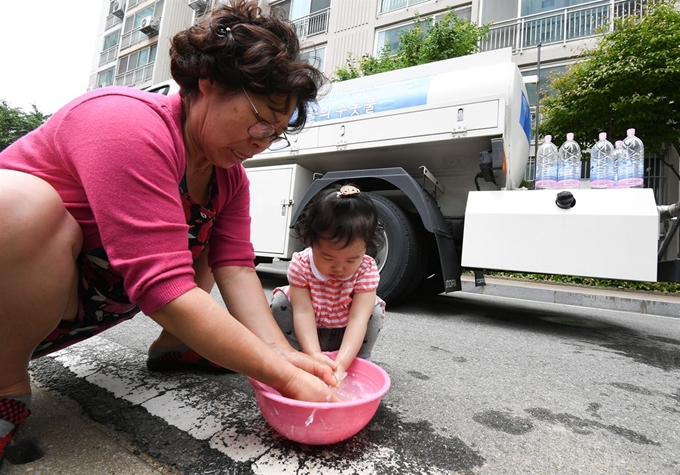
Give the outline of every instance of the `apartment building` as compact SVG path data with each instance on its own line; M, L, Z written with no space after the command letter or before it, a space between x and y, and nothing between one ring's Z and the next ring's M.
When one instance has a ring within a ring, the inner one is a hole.
M263 9L278 8L295 25L303 46L303 56L331 77L336 69L344 65L350 52L357 58L365 54L376 54L385 46L396 51L401 33L413 27L415 16L437 19L452 10L460 17L481 24L491 24L489 39L480 46L482 50L512 47L516 62L525 76L535 76L540 62L540 84L547 85L549 74L561 70L575 58L582 49L594 45L601 29L613 24L613 18L638 13L645 0L336 0L258 0ZM102 0L101 29L97 40L100 46L95 59L90 88L115 84L142 88L169 79L168 52L170 39L175 32L190 25L207 9L220 0ZM530 82L527 87L533 106L536 99L535 82Z
M336 68L344 66L349 52L358 57L367 54L376 54L385 46L396 50L401 32L412 28L416 17L431 18L436 21L449 11L480 25L491 24L487 40L480 45L482 50L512 47L514 61L528 80L527 87L531 105L536 106L536 76L542 92L548 90L550 73L562 70L575 59L582 49L595 45L602 28L612 27L614 18L641 13L646 0L285 0L258 0L263 9L278 8L295 26L303 47L303 56L332 77ZM169 79L169 41L176 32L189 26L220 0L102 0L102 6L97 51L90 80L90 88L112 85L124 85L143 89ZM678 201L677 180L667 180L668 169L655 157L649 157L646 186L654 188L659 202ZM678 165L677 151L671 150L665 158Z
M169 79L169 54L170 40L175 33L191 25L195 18L196 12L189 4L207 7L209 1L165 0L102 0L99 33L97 39L98 46L93 61L93 71L90 78L89 89L113 85L121 85L139 88L146 88L158 82Z
M258 0L263 9L278 7L295 26L303 46L304 56L323 70L328 76L332 76L336 68L343 66L349 52L358 57L367 54L375 54L386 46L396 51L401 33L413 27L415 16L438 19L451 10L461 17L479 24L491 24L490 36L481 46L482 50L512 47L517 65L527 77L537 73L539 44L541 52L541 78L543 85L551 72L563 69L585 47L593 45L601 28L612 24L614 18L639 12L645 0L335 0ZM175 32L189 26L207 9L220 0L102 0L101 26L97 41L100 46L95 58L90 88L115 84L144 88L169 78L168 54L170 39ZM535 98L534 85L530 84L529 95Z

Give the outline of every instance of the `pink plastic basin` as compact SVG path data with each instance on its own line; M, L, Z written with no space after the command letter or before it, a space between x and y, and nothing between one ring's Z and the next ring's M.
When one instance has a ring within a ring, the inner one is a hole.
M364 396L355 400L331 403L320 403L300 401L283 397L274 389L252 378L248 378L255 391L258 406L269 425L285 438L298 442L311 445L322 445L336 443L351 437L365 427L375 414L382 398L391 385L389 375L377 365L364 359L356 358L347 370L346 382L360 383ZM337 352L327 353L333 359Z

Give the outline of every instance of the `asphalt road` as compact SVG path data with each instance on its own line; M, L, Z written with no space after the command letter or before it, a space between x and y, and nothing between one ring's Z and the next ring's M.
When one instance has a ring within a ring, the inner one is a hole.
M251 387L243 376L190 374L159 375L149 373L144 366L148 346L159 330L156 324L142 315L90 340L31 364L33 378L43 387L74 400L91 419L124 435L137 450L184 474L450 474L680 474L680 319L650 316L457 293L449 297L420 298L403 305L388 306L388 316L372 358L391 375L392 385L372 422L354 438L333 446L311 447L290 442L273 433L259 413ZM267 290L286 282L282 276L261 274Z

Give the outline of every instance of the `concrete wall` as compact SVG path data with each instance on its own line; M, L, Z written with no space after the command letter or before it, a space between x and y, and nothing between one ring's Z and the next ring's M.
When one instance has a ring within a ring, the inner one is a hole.
M170 60L169 51L172 37L178 32L191 26L193 22L194 12L187 4L186 0L164 0L164 8L159 35L153 38L158 43L156 60L153 74L153 78L150 82L149 86L155 84L171 79L170 70Z

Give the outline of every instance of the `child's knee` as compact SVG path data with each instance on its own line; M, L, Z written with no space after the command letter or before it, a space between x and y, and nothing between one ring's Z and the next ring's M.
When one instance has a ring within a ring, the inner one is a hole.
M292 314L292 309L289 300L283 292L276 292L273 296L270 302L270 308L272 309L272 313L276 316L277 314L282 315L288 314Z
M288 299L283 292L276 292L272 298L270 304L272 315L279 326L285 333L293 329L294 324L292 308Z
M373 312L370 317L368 323L367 333L370 332L378 333L382 328L384 322L385 314L384 309L380 305L376 305Z

